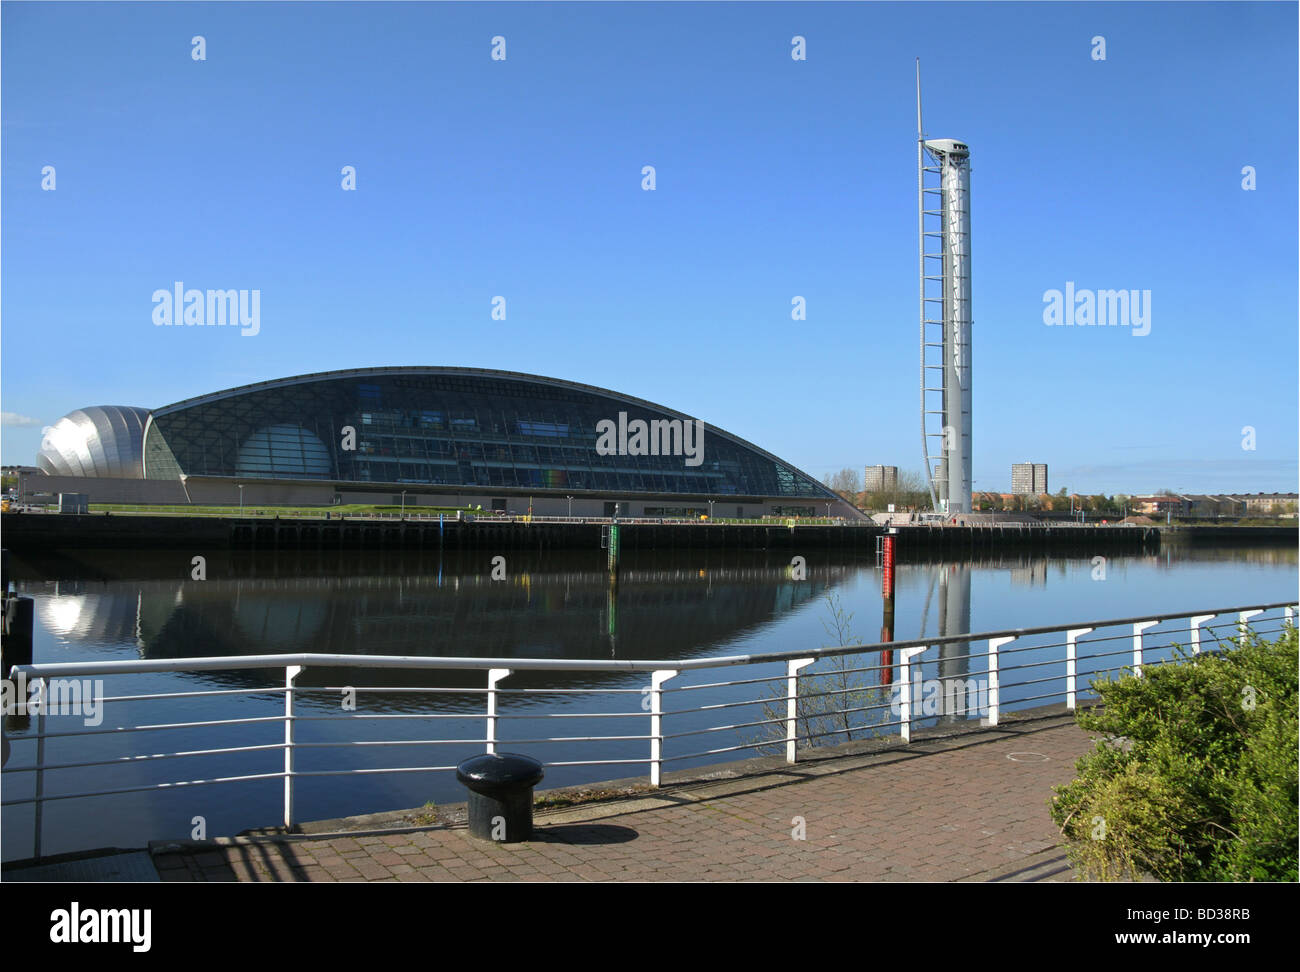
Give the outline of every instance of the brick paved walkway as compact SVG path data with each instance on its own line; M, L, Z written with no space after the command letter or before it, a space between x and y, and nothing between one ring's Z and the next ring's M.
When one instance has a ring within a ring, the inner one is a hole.
M1052 786L1073 779L1075 759L1092 747L1089 738L1067 716L911 744L865 755L834 757L758 775L670 787L646 795L536 814L534 840L514 845L475 841L462 826L281 838L238 838L206 845L155 848L154 861L164 881L400 881L816 880L919 881L1073 880L1047 809ZM805 839L794 838L801 818Z

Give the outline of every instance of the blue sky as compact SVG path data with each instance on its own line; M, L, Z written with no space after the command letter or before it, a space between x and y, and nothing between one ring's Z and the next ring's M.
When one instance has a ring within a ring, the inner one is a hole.
M665 404L751 440L815 475L873 462L920 469L917 377L914 57L922 57L927 136L963 138L972 149L974 475L977 489L1009 490L1012 461L1048 462L1053 491L1295 491L1297 480L1297 14L1295 4L605 4L5 4L0 9L3 148L0 366L3 463L32 463L44 427L75 408L103 403L155 407L220 388L306 372L379 365L466 365L547 375L603 386ZM260 330L155 327L151 294L180 280L188 287L261 291ZM1070 281L1080 288L1150 290L1151 329L1046 327L1043 294ZM792 297L807 299L807 321L791 321ZM341 189L343 166L356 166L356 191ZM807 60L791 59L793 36L806 37ZM642 166L656 167L656 190L642 190ZM193 36L206 38L206 61L191 59ZM492 297L506 297L506 320L492 320ZM506 38L506 60L490 58L495 35ZM1256 167L1256 189L1241 188L1245 165ZM1096 35L1106 38L1106 60L1091 58ZM1255 450L1242 449L1244 426L1255 428ZM51 164L57 188L40 187Z

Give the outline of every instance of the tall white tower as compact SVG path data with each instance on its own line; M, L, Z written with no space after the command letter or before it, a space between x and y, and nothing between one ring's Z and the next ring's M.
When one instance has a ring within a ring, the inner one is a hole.
M925 139L922 128L919 58L917 62L917 129L921 369L921 410L924 463L935 510L948 513L971 512L972 475L971 456L971 281L969 174L969 147L954 139Z

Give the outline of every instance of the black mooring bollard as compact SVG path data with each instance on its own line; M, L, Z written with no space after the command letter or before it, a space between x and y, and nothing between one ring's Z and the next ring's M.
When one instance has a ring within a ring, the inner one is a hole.
M540 762L527 756L509 753L480 755L463 762L457 766L457 779L469 789L468 812L470 834L476 838L501 842L518 842L528 840L532 834L533 788L544 776Z

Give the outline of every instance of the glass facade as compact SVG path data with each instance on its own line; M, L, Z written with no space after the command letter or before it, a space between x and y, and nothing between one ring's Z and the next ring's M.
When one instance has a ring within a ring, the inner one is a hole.
M626 414L627 422L684 419L651 404L559 381L510 374L431 369L358 371L290 379L220 393L155 410L144 441L144 475L152 479L176 479L179 475L446 486L456 489L522 489L765 497L838 498L810 477L750 445L704 425L702 463L690 466L683 455L602 455L597 451L598 423Z

